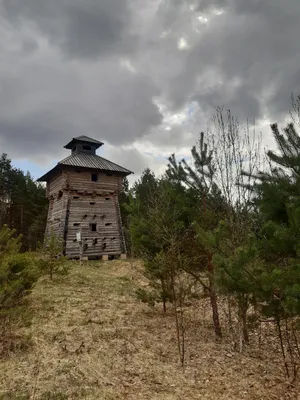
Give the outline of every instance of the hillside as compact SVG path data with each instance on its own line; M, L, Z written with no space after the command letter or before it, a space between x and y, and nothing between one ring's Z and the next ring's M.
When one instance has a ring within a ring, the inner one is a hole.
M171 310L164 316L159 306L153 308L138 301L134 294L136 289L148 284L139 272L139 262L121 261L89 263L81 267L75 263L68 277L51 282L45 277L36 285L30 298L30 306L33 317L31 325L22 332L30 335L30 350L12 354L0 363L0 398L5 399L133 399L173 400L178 399L278 399L298 398L292 391L285 395L287 388L282 370L282 360L267 348L259 351L256 343L243 354L233 351L230 341L225 339L223 344L215 344L208 305L206 299L190 304L186 312L193 317L193 323L187 328L186 366L184 370L179 366L174 321Z

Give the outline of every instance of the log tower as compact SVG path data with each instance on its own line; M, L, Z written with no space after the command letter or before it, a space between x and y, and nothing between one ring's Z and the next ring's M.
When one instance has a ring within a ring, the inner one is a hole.
M63 240L64 254L69 258L77 258L81 256L85 259L96 259L101 258L106 259L110 256L120 256L125 257L126 251L119 206L118 197L122 190L122 179L133 172L97 155L96 151L103 143L86 136L80 136L73 139L64 147L71 150L71 155L61 161L57 165L38 180L47 182L47 197L49 201L49 206L46 230L46 237L52 232Z

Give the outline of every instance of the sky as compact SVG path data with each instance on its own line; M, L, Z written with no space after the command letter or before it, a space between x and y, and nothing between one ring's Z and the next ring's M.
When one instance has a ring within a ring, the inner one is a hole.
M291 93L300 94L300 0L53 0L0 0L0 150L7 153L17 167L30 171L36 179L69 153L62 147L75 136L86 135L105 142L99 154L135 172L136 179L147 166L160 175L164 170L167 157L174 151L178 157L187 157L200 131L204 130L216 107L223 106L244 122L247 118L256 121L256 126L263 131L263 144L271 146L272 140L268 126L270 122L283 123L291 105Z

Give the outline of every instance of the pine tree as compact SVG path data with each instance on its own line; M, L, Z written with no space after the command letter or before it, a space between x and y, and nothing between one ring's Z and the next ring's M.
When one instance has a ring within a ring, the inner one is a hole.
M131 244L129 228L130 224L130 196L129 183L127 177L123 177L122 187L122 191L119 196L119 200L120 210L122 222L123 230L125 238L126 246L126 251L129 256L131 253Z
M23 235L23 243L22 250L32 249L36 249L38 241L43 239L47 214L47 201L45 193L45 188L40 184L35 183L29 173L25 174L20 170L13 167L7 155L3 154L0 158L0 229L5 223L12 229L16 229L17 233Z
M35 260L28 254L21 254L20 251L22 244L22 236L20 235L16 237L16 230L11 230L5 224L0 231L0 321L4 327L13 316L18 306L21 305L24 298L30 291L40 274L39 271L39 267Z
M44 261L41 264L41 269L46 272L49 276L52 281L54 274L59 275L68 275L69 266L66 262L66 257L63 256L63 244L60 238L55 235L52 228L50 235L45 239L44 243L40 246L39 250L42 256L40 259Z
M195 223L206 227L206 229L212 229L216 221L213 221L218 217L216 212L219 207L222 207L222 197L214 180L214 176L215 170L213 158L213 152L204 141L204 133L202 132L199 137L198 148L194 145L191 151L193 166L189 165L184 159L178 164L173 154L169 159L169 163L167 172L167 176L177 182L181 181L197 194L199 203L198 209L199 217L195 215L194 218ZM198 244L199 248L205 255L205 263L208 276L209 284L205 286L209 293L212 308L215 333L218 338L222 337L215 283L215 269L212 260L212 253L210 248L206 246L202 240ZM202 272L202 268L198 267L198 275ZM196 271L190 271L195 275Z

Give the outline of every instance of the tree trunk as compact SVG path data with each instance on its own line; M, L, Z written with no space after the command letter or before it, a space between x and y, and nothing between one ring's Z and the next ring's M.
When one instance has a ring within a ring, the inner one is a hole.
M209 293L212 310L214 327L216 337L221 339L222 338L222 334L219 317L218 307L217 300L217 296L215 291L214 282L214 267L212 263L212 255L210 254L209 253L208 260L209 283Z
M161 277L160 281L161 279L162 294L163 310L163 311L165 314L167 310L166 306L167 298L166 294L165 283L163 279Z
M249 343L249 337L247 319L248 303L248 299L246 295L242 295L240 300L239 309L240 318L240 322L242 326L242 331L244 343L248 345Z
M166 309L166 300L164 296L163 295L163 300L162 298L163 304L163 311L165 314L167 310Z
M247 322L247 311L244 311L243 309L242 318L243 334L243 336L245 344L249 344L249 338Z
M232 317L231 302L230 295L227 295L227 299L228 313L228 323L229 331L232 332L233 328Z

